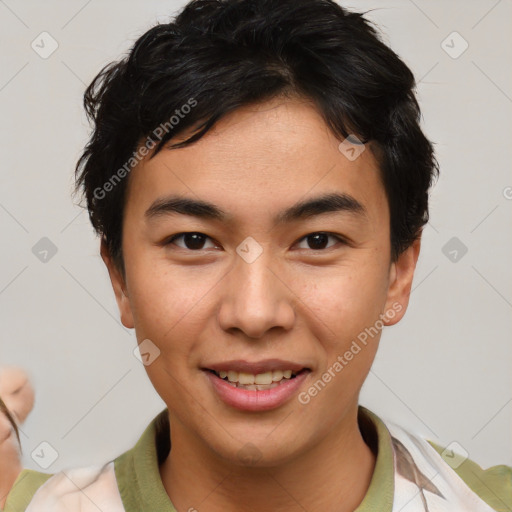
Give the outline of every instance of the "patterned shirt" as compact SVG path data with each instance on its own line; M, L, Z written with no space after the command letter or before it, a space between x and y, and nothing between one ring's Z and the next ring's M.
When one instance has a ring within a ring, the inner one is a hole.
M443 512L447 511L468 512L512 511L512 467L501 465L484 470L468 459L464 460L449 450L411 434L393 424L385 423L369 410L360 406L358 420L365 441L376 455L376 464L367 493L355 512ZM62 512L67 511L98 512L176 512L161 480L159 466L166 458L170 449L170 438L168 410L164 409L149 424L134 447L105 464L64 470L54 474L48 474L26 469L20 473L7 498L3 512Z

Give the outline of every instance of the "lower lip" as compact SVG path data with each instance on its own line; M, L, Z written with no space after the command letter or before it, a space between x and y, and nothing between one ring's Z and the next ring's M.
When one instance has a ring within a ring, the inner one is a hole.
M228 405L239 410L248 411L263 411L277 408L291 398L295 394L306 378L309 372L308 370L301 371L295 378L287 380L283 379L279 385L270 389L264 390L247 390L242 388L238 388L233 386L210 371L206 370L206 373L215 391L222 401Z

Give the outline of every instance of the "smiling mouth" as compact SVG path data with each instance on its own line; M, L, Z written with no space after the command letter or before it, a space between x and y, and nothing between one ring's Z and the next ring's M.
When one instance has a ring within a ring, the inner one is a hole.
M210 369L206 370L213 374L233 387L256 391L261 391L271 389L279 386L295 378L300 374L305 372L309 372L309 369L305 368L299 371L287 370L273 370L262 373L254 374L243 372L239 372L231 370L227 371L216 371Z

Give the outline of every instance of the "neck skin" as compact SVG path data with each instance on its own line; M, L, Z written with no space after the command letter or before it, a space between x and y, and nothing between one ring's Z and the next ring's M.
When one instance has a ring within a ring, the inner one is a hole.
M177 510L207 510L211 512L238 512L242 510L263 510L270 509L276 512L353 512L360 504L368 490L375 466L375 456L364 441L357 426L357 407L331 433L312 448L283 465L263 468L234 466L217 458L206 448L197 448L197 438L175 419L171 420L171 452L159 468L165 490Z
M16 437L13 430L8 437L0 440L0 508L3 509L9 493L15 481L22 469Z

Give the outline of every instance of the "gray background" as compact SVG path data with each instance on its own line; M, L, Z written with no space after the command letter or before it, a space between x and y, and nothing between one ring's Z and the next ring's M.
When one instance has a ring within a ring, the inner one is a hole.
M25 467L42 470L30 454L47 441L59 455L47 471L110 460L133 445L149 421L165 406L152 387L140 362L134 357L135 335L120 324L116 303L87 214L75 205L71 196L74 165L87 138L88 127L81 105L83 90L104 64L122 55L138 36L159 20L163 22L185 2L171 1L27 1L1 0L0 5L1 60L0 73L1 144L0 219L3 244L0 258L1 364L18 364L28 369L36 389L36 406L21 430ZM511 307L512 199L511 152L512 89L510 68L512 1L373 0L342 3L356 10L374 9L367 16L380 25L385 39L412 69L418 80L418 95L423 111L425 132L435 143L442 174L432 193L430 224L426 228L409 311L400 325L385 330L376 362L363 389L361 402L377 413L440 443L458 442L481 466L512 462ZM45 236L58 248L56 254L41 262L32 248ZM52 40L39 35L46 30L59 45L55 52L44 59L30 46L33 41L48 52ZM461 55L465 40L469 46Z

